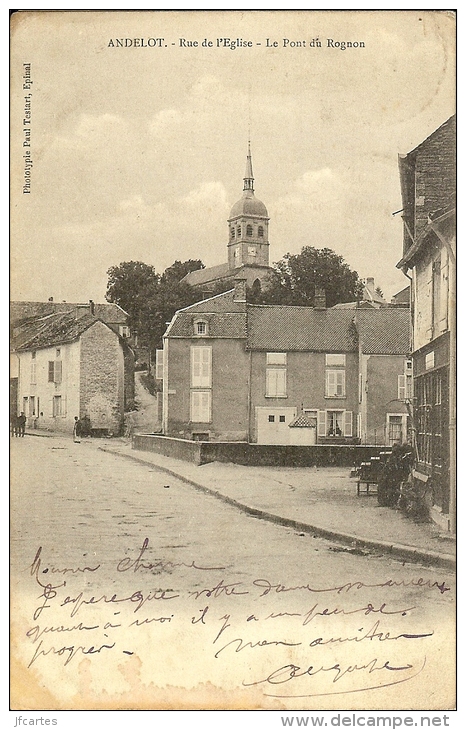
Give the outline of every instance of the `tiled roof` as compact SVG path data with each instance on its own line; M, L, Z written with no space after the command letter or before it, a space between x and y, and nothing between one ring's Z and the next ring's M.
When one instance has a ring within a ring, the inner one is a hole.
M12 301L10 304L10 319L12 324L25 319L41 317L49 314L53 314L63 312L74 312L87 309L90 312L90 303L80 303L58 302L49 301L45 302L23 301ZM108 324L125 324L128 316L126 312L118 305L114 303L94 303L94 312L95 316Z
M348 352L357 350L356 334L354 329L353 320L355 314L354 310L316 309L309 307L283 306L279 305L271 306L248 305L248 349L275 351L308 351L333 352Z
M31 320L17 327L14 331L11 344L14 350L32 350L51 347L72 342L78 339L82 333L96 322L101 320L89 314L76 318L75 314L70 312L60 312Z
M373 310L357 310L356 315L356 326L358 331L361 348L364 354L393 354L408 355L410 351L410 310L406 308L391 307Z
M223 338L242 339L246 339L246 313L232 312L212 312L203 314L202 318L207 324L208 330L207 337ZM172 322L169 332L170 337L194 337L194 329L195 323L199 318L199 312L194 313L190 312L178 312Z
M225 277L231 273L228 263L224 263L213 267L196 270L189 273L181 280L191 286L197 286L217 280Z
M234 302L234 291L233 289L229 291L206 299L189 306L180 311L201 313L202 312L246 312L246 304L243 302Z
M305 428L316 427L316 418L312 418L304 414L300 414L294 418L289 424L289 428Z

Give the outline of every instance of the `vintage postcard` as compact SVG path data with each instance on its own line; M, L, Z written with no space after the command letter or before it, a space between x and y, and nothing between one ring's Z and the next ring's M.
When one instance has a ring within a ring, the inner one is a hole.
M11 709L17 712L71 710L269 710L312 713L325 724L347 724L345 712L432 711L441 726L456 705L455 546L456 527L455 446L455 168L456 20L454 11L198 11L19 11L11 15L11 367L10 371L11 483Z

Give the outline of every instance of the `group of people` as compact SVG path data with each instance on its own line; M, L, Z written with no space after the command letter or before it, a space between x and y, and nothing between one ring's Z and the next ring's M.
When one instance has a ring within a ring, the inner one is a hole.
M90 418L86 415L81 419L76 415L74 419L73 434L73 438L75 442L79 442L81 437L90 437L92 434Z
M20 415L12 415L11 420L11 435L17 437L24 437L25 433L26 423L26 417L23 411Z

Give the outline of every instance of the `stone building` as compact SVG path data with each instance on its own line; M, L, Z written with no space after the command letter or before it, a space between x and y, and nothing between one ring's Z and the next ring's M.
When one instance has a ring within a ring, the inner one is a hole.
M246 302L246 281L238 280L234 289L176 312L164 336L163 361L163 430L166 435L198 440L235 441L269 444L361 443L387 445L408 439L408 414L406 406L409 384L409 309L399 308L358 310L326 308L320 296L316 307L253 305Z
M45 308L46 313L15 320L12 324L10 388L14 385L10 406L13 414L24 411L28 427L70 432L76 416L89 418L94 432L116 434L121 432L125 408L134 398L134 356L126 338L119 334L120 323L108 324L98 317L92 305L80 306L64 311L51 311Z
M414 415L416 462L414 478L429 507L432 519L446 529L455 531L456 499L456 425L455 392L456 282L455 277L456 255L456 117L452 116L409 154L399 156L404 229L403 256L397 265L411 280L411 291L414 397L413 405Z

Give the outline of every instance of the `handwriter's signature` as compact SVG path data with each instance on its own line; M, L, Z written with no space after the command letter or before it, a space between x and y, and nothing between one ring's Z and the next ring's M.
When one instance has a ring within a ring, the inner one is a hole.
M424 657L421 665L417 667L409 663L393 667L389 660L382 660L375 658L368 662L343 665L338 662L325 666L311 665L304 667L293 664L284 665L274 670L265 678L250 682L242 681L244 687L256 686L265 684L269 686L263 693L267 696L277 698L296 698L326 696L336 694L349 694L385 688L411 680L422 672L426 664L426 657ZM287 692L283 693L267 691L271 686L282 685L304 678L311 678L323 673L331 672L332 684L336 683L344 677L357 672L372 674L379 671L400 673L409 672L408 676L398 676L390 681L377 684L349 689L337 689L325 692L309 692L303 689L299 693ZM410 672L413 668L415 672Z

